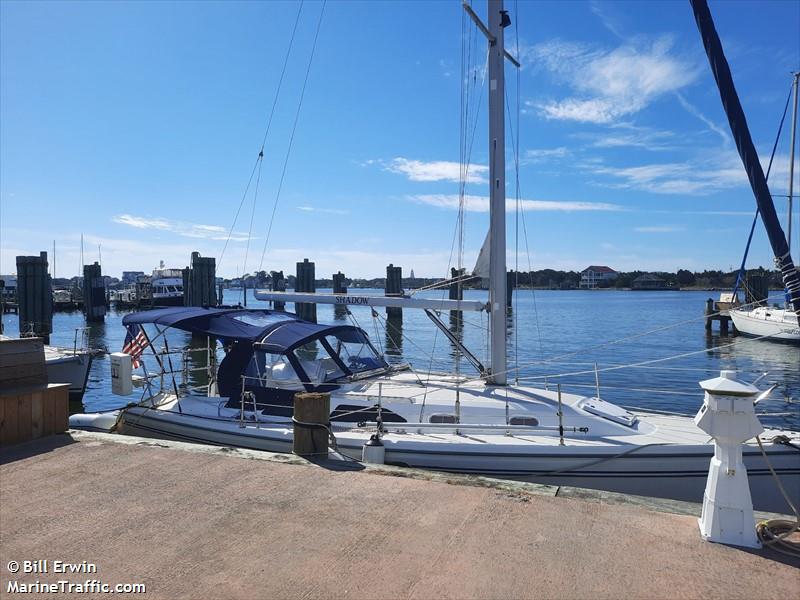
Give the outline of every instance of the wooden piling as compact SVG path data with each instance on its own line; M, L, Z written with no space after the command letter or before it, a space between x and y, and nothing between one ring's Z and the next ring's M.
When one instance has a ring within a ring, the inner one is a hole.
M385 296L403 296L402 279L402 267L391 264L386 267ZM402 308L396 307L387 307L386 312L387 316L394 319L398 319L402 318Z
M144 276L137 279L135 286L135 299L137 308L141 308L152 307L153 298L152 295L152 282L150 276Z
M102 272L100 264L96 262L92 264L83 266L83 302L85 318L87 322L100 322L104 321L106 310L105 285L102 276Z
M215 257L202 257L199 252L191 252L191 266L183 270L184 284L184 306L217 306L218 302L216 291L216 274Z
M715 302L712 298L706 300L705 314L705 329L707 334L711 334L714 321L718 321L721 335L727 336L729 332L729 325L736 334L735 327L732 322L728 309L729 303L723 302L719 304Z
M294 424L293 435L293 453L302 456L311 456L327 458L328 454L328 444L329 436L328 429L330 422L330 393L298 392L294 396L293 420Z
M759 274L751 274L746 276L745 293L745 302L751 306L765 305L768 297L768 282L767 278Z
M298 292L312 293L316 291L315 280L315 263L311 262L306 258L301 262L296 263L296 278L295 291ZM300 318L307 321L316 322L316 304L312 303L295 303L295 312Z
M270 274L272 282L272 291L286 292L286 282L283 271L271 271ZM275 310L281 311L285 310L285 302L274 301L273 305Z
M449 285L449 300L463 300L463 282L461 279L465 274L465 268L458 269L451 267L451 279L460 279ZM449 315L450 329L456 336L460 337L462 332L463 315L463 311L455 310L450 310Z
M507 272L506 283L507 293L506 298L506 302L507 308L512 308L513 304L513 293L516 286L516 281L517 273L513 270Z
M332 276L333 282L333 294L347 294L347 288L345 282L345 275L339 271Z
M460 279L464 276L465 272L464 268L461 269L451 268L451 279L459 278L459 280L450 284L449 287L449 299L454 300L463 300L463 283Z
M332 275L333 283L333 294L347 294L347 287L345 281L345 275L340 271ZM338 305L334 305L334 319L345 319L348 311L347 306L336 304Z
M17 274L17 296L19 319L19 330L21 335L32 333L48 342L52 329L52 292L51 281L48 271L47 252L41 252L39 256L16 256Z

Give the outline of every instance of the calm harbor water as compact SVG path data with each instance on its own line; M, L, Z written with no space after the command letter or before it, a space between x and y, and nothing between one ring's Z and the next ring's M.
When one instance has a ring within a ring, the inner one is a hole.
M622 405L695 414L703 399L697 381L716 376L721 369L735 369L746 382L768 373L758 384L762 390L776 383L777 387L770 398L759 405L759 412L772 414L761 419L766 424L800 430L800 347L717 334L706 336L703 317L704 302L713 292L548 291L518 290L509 325L509 369L519 366L519 379L527 384L553 387L560 382L564 391L594 395L596 362L602 398ZM368 308L353 307L352 316L392 361L407 361L421 374L433 370L454 371L454 349L421 310L405 310L401 321L386 321L385 309L377 309L380 317L374 321ZM136 398L114 396L111 392L108 358L101 355L94 359L84 404L87 411L101 410L120 406ZM487 365L486 314L464 312L462 318L444 313L442 320L461 333L467 347ZM104 323L89 327L89 346L110 351L120 351L126 333L121 323L126 312L109 311ZM52 345L72 346L75 328L85 326L82 313L55 313ZM351 319L339 309L329 305L317 306L319 323L342 323ZM175 331L168 337L170 348L190 347L205 348L205 341ZM15 335L18 330L16 315L3 316L7 334ZM188 373L189 385L202 385L206 378L200 370ZM234 304L241 300L241 290L225 290L225 303ZM190 366L197 368L205 365L205 353L196 352ZM465 376L475 376L475 370L462 358L459 368ZM486 299L486 292L467 290L464 299ZM248 307L267 307L248 293ZM382 290L350 290L361 295L382 295ZM426 292L426 297L446 297L446 291Z

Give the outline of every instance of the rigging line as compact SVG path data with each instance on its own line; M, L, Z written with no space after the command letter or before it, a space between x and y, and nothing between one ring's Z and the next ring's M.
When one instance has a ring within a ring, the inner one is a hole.
M258 270L262 269L264 259L270 238L275 216L281 193L293 144L310 73L326 6L327 0L323 0L309 58L297 108L289 140L289 143L284 161L282 170L265 241L262 252Z
M475 133L477 128L477 123L483 96L483 94L479 94L478 99L478 105L476 108L475 119L473 125L470 141L467 153L467 165L466 176L468 177L472 151L474 144ZM444 279L448 279L450 274L449 269L452 264L453 255L458 225L458 221L457 219L453 239L451 246L448 262L447 273ZM486 69L484 69L481 84L481 91L484 87L486 78ZM488 51L486 60L488 61Z
M466 16L462 10L460 73L460 104L459 127L459 210L453 236L445 275L445 279L449 278L457 236L459 231L463 202L463 183L466 177L463 158L465 151L465 124L468 118L468 83L466 79L466 73L469 62L467 58L467 49L470 43L466 39L467 30L472 35L472 29L467 25ZM420 409L420 420L422 420L426 402L428 386L433 368L434 356L439 330L435 329L425 385L425 390ZM444 289L440 297L444 299ZM389 327L388 319L384 326Z
M740 267L733 290L733 294L736 295L746 271L745 267L747 258L760 211L757 207L754 217ZM788 110L789 104L792 95L792 91L793 86L790 86L790 90L786 102L783 114L780 123L765 176L765 180L768 181L776 151L780 138L782 130Z
M732 342L727 344L685 353L637 363L623 364L602 369L598 371L610 371L628 368L639 368L644 365L648 365L693 355L721 350L734 346L738 342ZM527 366L534 366L538 364L553 362L563 357L569 357L584 351L598 348L659 331L682 325L697 320L706 318L702 316L697 318L691 319L643 333L602 344L579 351L548 359L543 359L539 361L534 361L522 365L523 368ZM564 376L580 374L595 374L595 369L590 370L561 374L556 376ZM478 376L469 381L479 381L484 380L487 376ZM768 335L750 338L755 341L769 337ZM533 376L539 379L548 377L547 376ZM508 369L506 373L512 372L514 369Z
M465 65L465 34L464 21L465 17L462 13L461 52L461 56L460 67L461 71L460 92L460 112L459 125L460 129L459 152L459 185L461 181L463 170L463 146L462 142L463 134L463 124L462 117L465 113L466 108L465 103L465 81L464 77ZM434 334L425 384L423 384L425 389L420 408L420 421L424 413L426 403L428 388L433 368L435 350L438 339L439 331L436 327ZM459 214L457 217L451 244L450 252L446 269L445 280L449 278L455 246L460 224L459 220L461 212L461 202L459 199ZM390 326L387 318L384 325L387 330ZM444 299L444 289L442 289L441 298ZM406 336L400 331L401 339ZM411 344L416 346L410 339ZM423 351L423 355L428 354Z
M478 276L464 274L463 276L459 276L452 278L448 278L428 285L422 286L413 290L413 293L417 293L423 291L427 291L439 289L447 287L453 283L461 282L462 283L468 282L474 279L478 279Z
M605 367L601 369L594 369L549 375L549 377L563 377L579 375L593 374L597 372L606 372L630 368L637 368L644 365L649 365L699 354L706 353L716 350L728 348L736 344L736 341L730 343L712 348L708 348L660 358L609 367ZM750 338L754 341L764 339L770 337L768 333L767 335ZM529 379L542 379L548 377L548 375L530 376ZM484 377L474 377L475 381L484 379Z
M568 358L574 356L593 350L600 349L612 345L633 340L645 336L678 327L697 321L706 319L708 315L700 315L700 316L667 325L640 333L595 345L591 346L572 352L541 360L544 363L554 362L564 358ZM772 300L779 299L781 296L771 296L766 299L767 301ZM749 305L740 305L744 307ZM720 314L718 312L713 314Z
M239 215L244 203L257 168L262 156L260 153L254 164L244 192L232 224L230 228L218 262L217 263L217 268L219 269L232 235L233 231L238 220Z
M643 388L636 388L632 387L608 385L605 384L601 387L605 390L615 390L631 392L646 393L654 393L666 395L684 396L697 397L702 391L683 391L663 389ZM562 388L589 388L596 389L596 384L561 383Z
M301 14L303 8L304 0L300 0L298 9L290 39L290 41L284 60L278 84L271 108L265 133L262 141L261 152L263 152L273 119L277 103L284 78L299 22Z
M263 162L263 151L259 153L258 171L254 193L252 207L245 254L243 270L243 275L247 273L247 266L249 254L249 249L251 238L258 193Z
M469 168L471 164L471 160L472 150L474 146L475 135L483 99L484 95L483 93L478 93L478 103L475 109L474 119L468 145L467 146L466 175L467 179L469 175ZM482 92L485 87L488 64L489 52L487 51L484 66L482 70L481 85L480 91Z
M657 366L635 366L630 368L647 369L661 371L676 371L687 372L710 373L719 373L720 368L708 367L704 368L698 367L679 367ZM564 361L556 364L568 366L583 366L594 365L594 362L572 361ZM761 373L762 371L758 369L742 369L741 372ZM623 366L623 363L605 363L610 366ZM525 379L526 377L520 378Z
M220 256L217 266L219 268L230 240L241 210L250 187L256 168L263 160L263 153L270 128L272 123L275 110L281 89L288 62L293 45L304 1L305 0L301 0L299 6L286 54L284 58L283 66L273 101L265 132L262 141L259 154L254 165L244 193L232 225L230 229L223 249ZM248 234L248 246L250 239L250 234ZM250 229L252 230L252 217Z
M520 71L518 67L515 74L516 78L515 98L516 102L516 126L517 134L515 139L512 134L512 142L514 142L516 207L515 222L515 277L513 293L519 287L519 222L521 207L520 162L520 141L521 135L520 112ZM519 333L519 294L517 293L515 298L516 306L514 313L515 359L516 372L515 377L519 377L519 351L518 347ZM517 59L519 59L519 16L517 0L514 0L514 11L515 21L514 25L515 37L515 51ZM540 339L540 352L541 356L541 336Z
M520 136L519 125L519 70L517 70L517 133L515 138L513 126L509 123L509 127L512 139L512 148L514 152L515 159L516 181L517 207L517 218L521 217L522 222L528 268L529 283L534 307L534 320L536 327L540 357L544 357L543 345L538 316L538 309L532 275L533 272L524 211L521 210L521 187L519 177L519 140ZM507 92L505 99L507 112L509 113L509 122L511 119L511 112Z

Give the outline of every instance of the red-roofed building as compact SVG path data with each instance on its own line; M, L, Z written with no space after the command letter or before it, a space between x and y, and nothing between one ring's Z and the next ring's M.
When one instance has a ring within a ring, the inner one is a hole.
M618 276L617 272L607 266L598 266L594 265L588 267L581 272L581 278L579 286L584 289L594 289L601 286L605 282L609 282L615 280Z

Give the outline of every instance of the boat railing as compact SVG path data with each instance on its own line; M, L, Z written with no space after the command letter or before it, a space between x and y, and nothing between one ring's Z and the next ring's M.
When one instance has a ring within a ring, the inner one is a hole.
M180 391L184 390L188 393L192 392L209 394L216 382L216 354L209 344L206 348L193 348L189 347L177 348L162 347L153 353L158 363L157 373L147 374L141 379L148 383L156 379L160 380L160 388L163 392L164 377L171 378L176 395L181 396ZM190 386L190 376L194 373L206 373L208 382L202 385ZM205 361L199 360L205 363L197 366L191 366L192 356L198 353L205 354ZM172 357L177 356L180 360L177 366L173 365ZM176 378L178 377L181 385L177 385Z
M74 332L73 347L73 355L84 352L89 351L89 335L90 327L77 327Z

